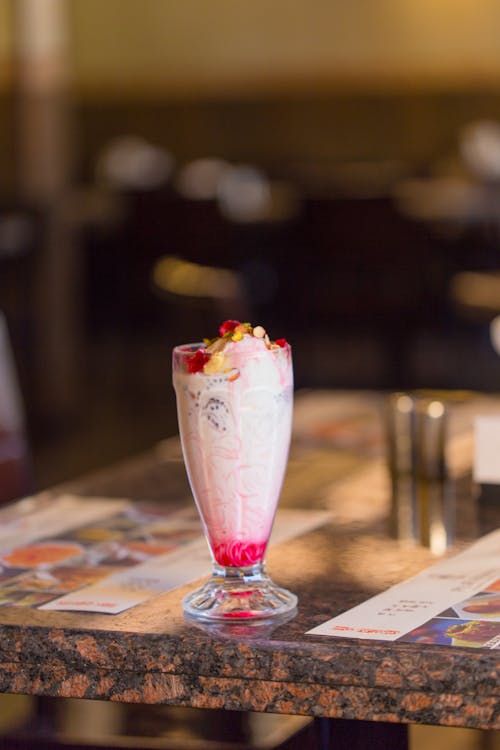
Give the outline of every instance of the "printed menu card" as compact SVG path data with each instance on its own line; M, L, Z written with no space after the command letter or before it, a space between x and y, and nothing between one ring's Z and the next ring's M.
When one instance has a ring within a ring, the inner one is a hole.
M433 566L414 577L399 584L309 631L311 635L431 644L491 649L500 649L500 528L475 542L463 552Z
M27 607L49 610L118 614L153 597L209 574L211 565L209 552L194 504L184 507L172 508L165 504L103 498L87 498L68 494L56 498L49 494L23 500L0 511L0 607ZM282 542L325 524L331 517L327 511L279 509L270 543Z

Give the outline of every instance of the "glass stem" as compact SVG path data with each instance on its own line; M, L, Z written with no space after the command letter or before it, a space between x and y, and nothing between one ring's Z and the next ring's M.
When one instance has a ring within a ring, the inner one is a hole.
M258 580L266 576L265 562L263 561L250 566L240 567L226 567L214 562L213 565L213 577L217 579L229 582L235 582L242 581L249 582Z

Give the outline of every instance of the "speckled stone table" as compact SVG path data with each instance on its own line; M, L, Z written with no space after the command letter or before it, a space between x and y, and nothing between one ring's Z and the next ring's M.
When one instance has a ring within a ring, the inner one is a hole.
M420 723L488 729L499 729L499 651L412 644L361 641L305 635L308 630L436 561L424 547L409 548L386 536L387 490L382 462L365 452L296 440L281 502L290 507L313 507L331 510L332 521L315 531L269 549L267 566L274 580L299 594L298 616L273 628L242 625L203 628L185 621L180 601L193 584L155 597L117 616L0 607L0 692L144 703L270 712L402 725ZM51 491L54 496L69 491L83 496L120 497L175 503L191 502L178 442L174 439L131 461ZM470 482L463 477L460 492L467 498L468 530L479 529L480 510L473 499ZM489 510L489 526L498 522L499 510Z

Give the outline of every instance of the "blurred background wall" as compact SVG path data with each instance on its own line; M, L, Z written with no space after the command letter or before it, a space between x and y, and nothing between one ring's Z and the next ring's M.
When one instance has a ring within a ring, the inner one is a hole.
M304 156L355 156L375 150L424 159L445 145L454 125L488 108L500 82L499 40L500 9L494 0L444 0L440 2L405 0L355 0L351 3L296 0L247 4L238 0L168 2L149 0L146 7L131 0L108 0L104 5L96 0L67 0L61 12L67 14L68 60L72 77L72 91L79 102L95 102L104 107L114 101L177 101L265 100L270 109L273 99L309 100L339 98L340 120L330 132L305 111L300 119L289 102L294 116L282 142L274 128L250 133L257 142L245 150L281 157L296 156L295 149L301 145ZM13 52L14 2L4 2L0 11L0 85L4 92L12 89L14 78ZM196 149L185 140L199 137L227 151L238 151L237 142L225 145L223 137L193 125L183 139L174 132L179 148ZM366 97L380 99L382 106L371 124L363 117L371 104L351 100ZM281 116L280 111L269 114L269 127ZM321 141L308 142L308 136L324 135ZM249 135L243 126L241 151ZM453 111L444 111L448 100Z
M387 0L363 0L307 3L303 0L255 3L231 2L148 3L147 12L135 3L115 0L104 5L94 2L73 2L75 87L84 100L103 99L206 102L195 109L198 119L189 121L189 110L177 108L170 124L160 120L154 133L183 157L211 148L225 155L279 159L366 158L378 155L421 160L433 157L449 144L460 123L492 106L487 94L494 93L500 81L498 30L500 10L493 1L446 0L442 3ZM214 102L241 102L241 107L215 108ZM89 132L96 141L100 134Z
M158 95L241 95L245 89L247 93L319 92L332 86L351 91L353 86L384 88L434 89L441 86L462 89L471 85L500 83L499 40L500 9L494 0L443 0L439 4L428 0L353 0L347 4L339 0L278 0L272 3L261 0L250 5L240 0L219 0L215 4L205 0L170 1L148 0L146 6L130 0L70 0L70 22L73 26L75 83L79 91L134 94L147 92Z
M0 309L6 315L36 456L66 455L59 472L41 468L41 483L140 448L176 429L169 382L169 347L178 341L213 334L221 317L243 317L266 324L274 336L286 335L294 345L297 386L392 388L498 388L500 369L492 325L500 311L500 35L500 7L495 0L350 0L261 0L250 4L237 0L105 0L11 0L0 4Z

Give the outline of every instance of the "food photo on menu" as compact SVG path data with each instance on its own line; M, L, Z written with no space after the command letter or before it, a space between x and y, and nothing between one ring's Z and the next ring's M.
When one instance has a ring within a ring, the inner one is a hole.
M415 576L395 585L375 596L312 629L310 634L334 637L349 637L468 648L500 649L500 579L498 575L498 551L500 543L500 528L481 538L465 550L426 569Z
M500 581L497 580L483 591L468 598L446 609L438 616L411 631L399 640L407 642L432 643L444 645L472 647L500 648Z
M38 607L60 597L94 584L124 569L136 566L151 559L174 552L198 537L200 533L199 521L194 511L180 516L171 513L161 505L138 503L102 521L83 525L54 538L46 538L13 548L0 555L0 606L27 607Z
M500 648L500 623L477 620L470 620L443 618L434 618L398 639L403 642L483 648Z
M455 617L463 619L490 619L500 622L500 593L489 593L485 591L467 599L448 609L439 616L444 617Z

